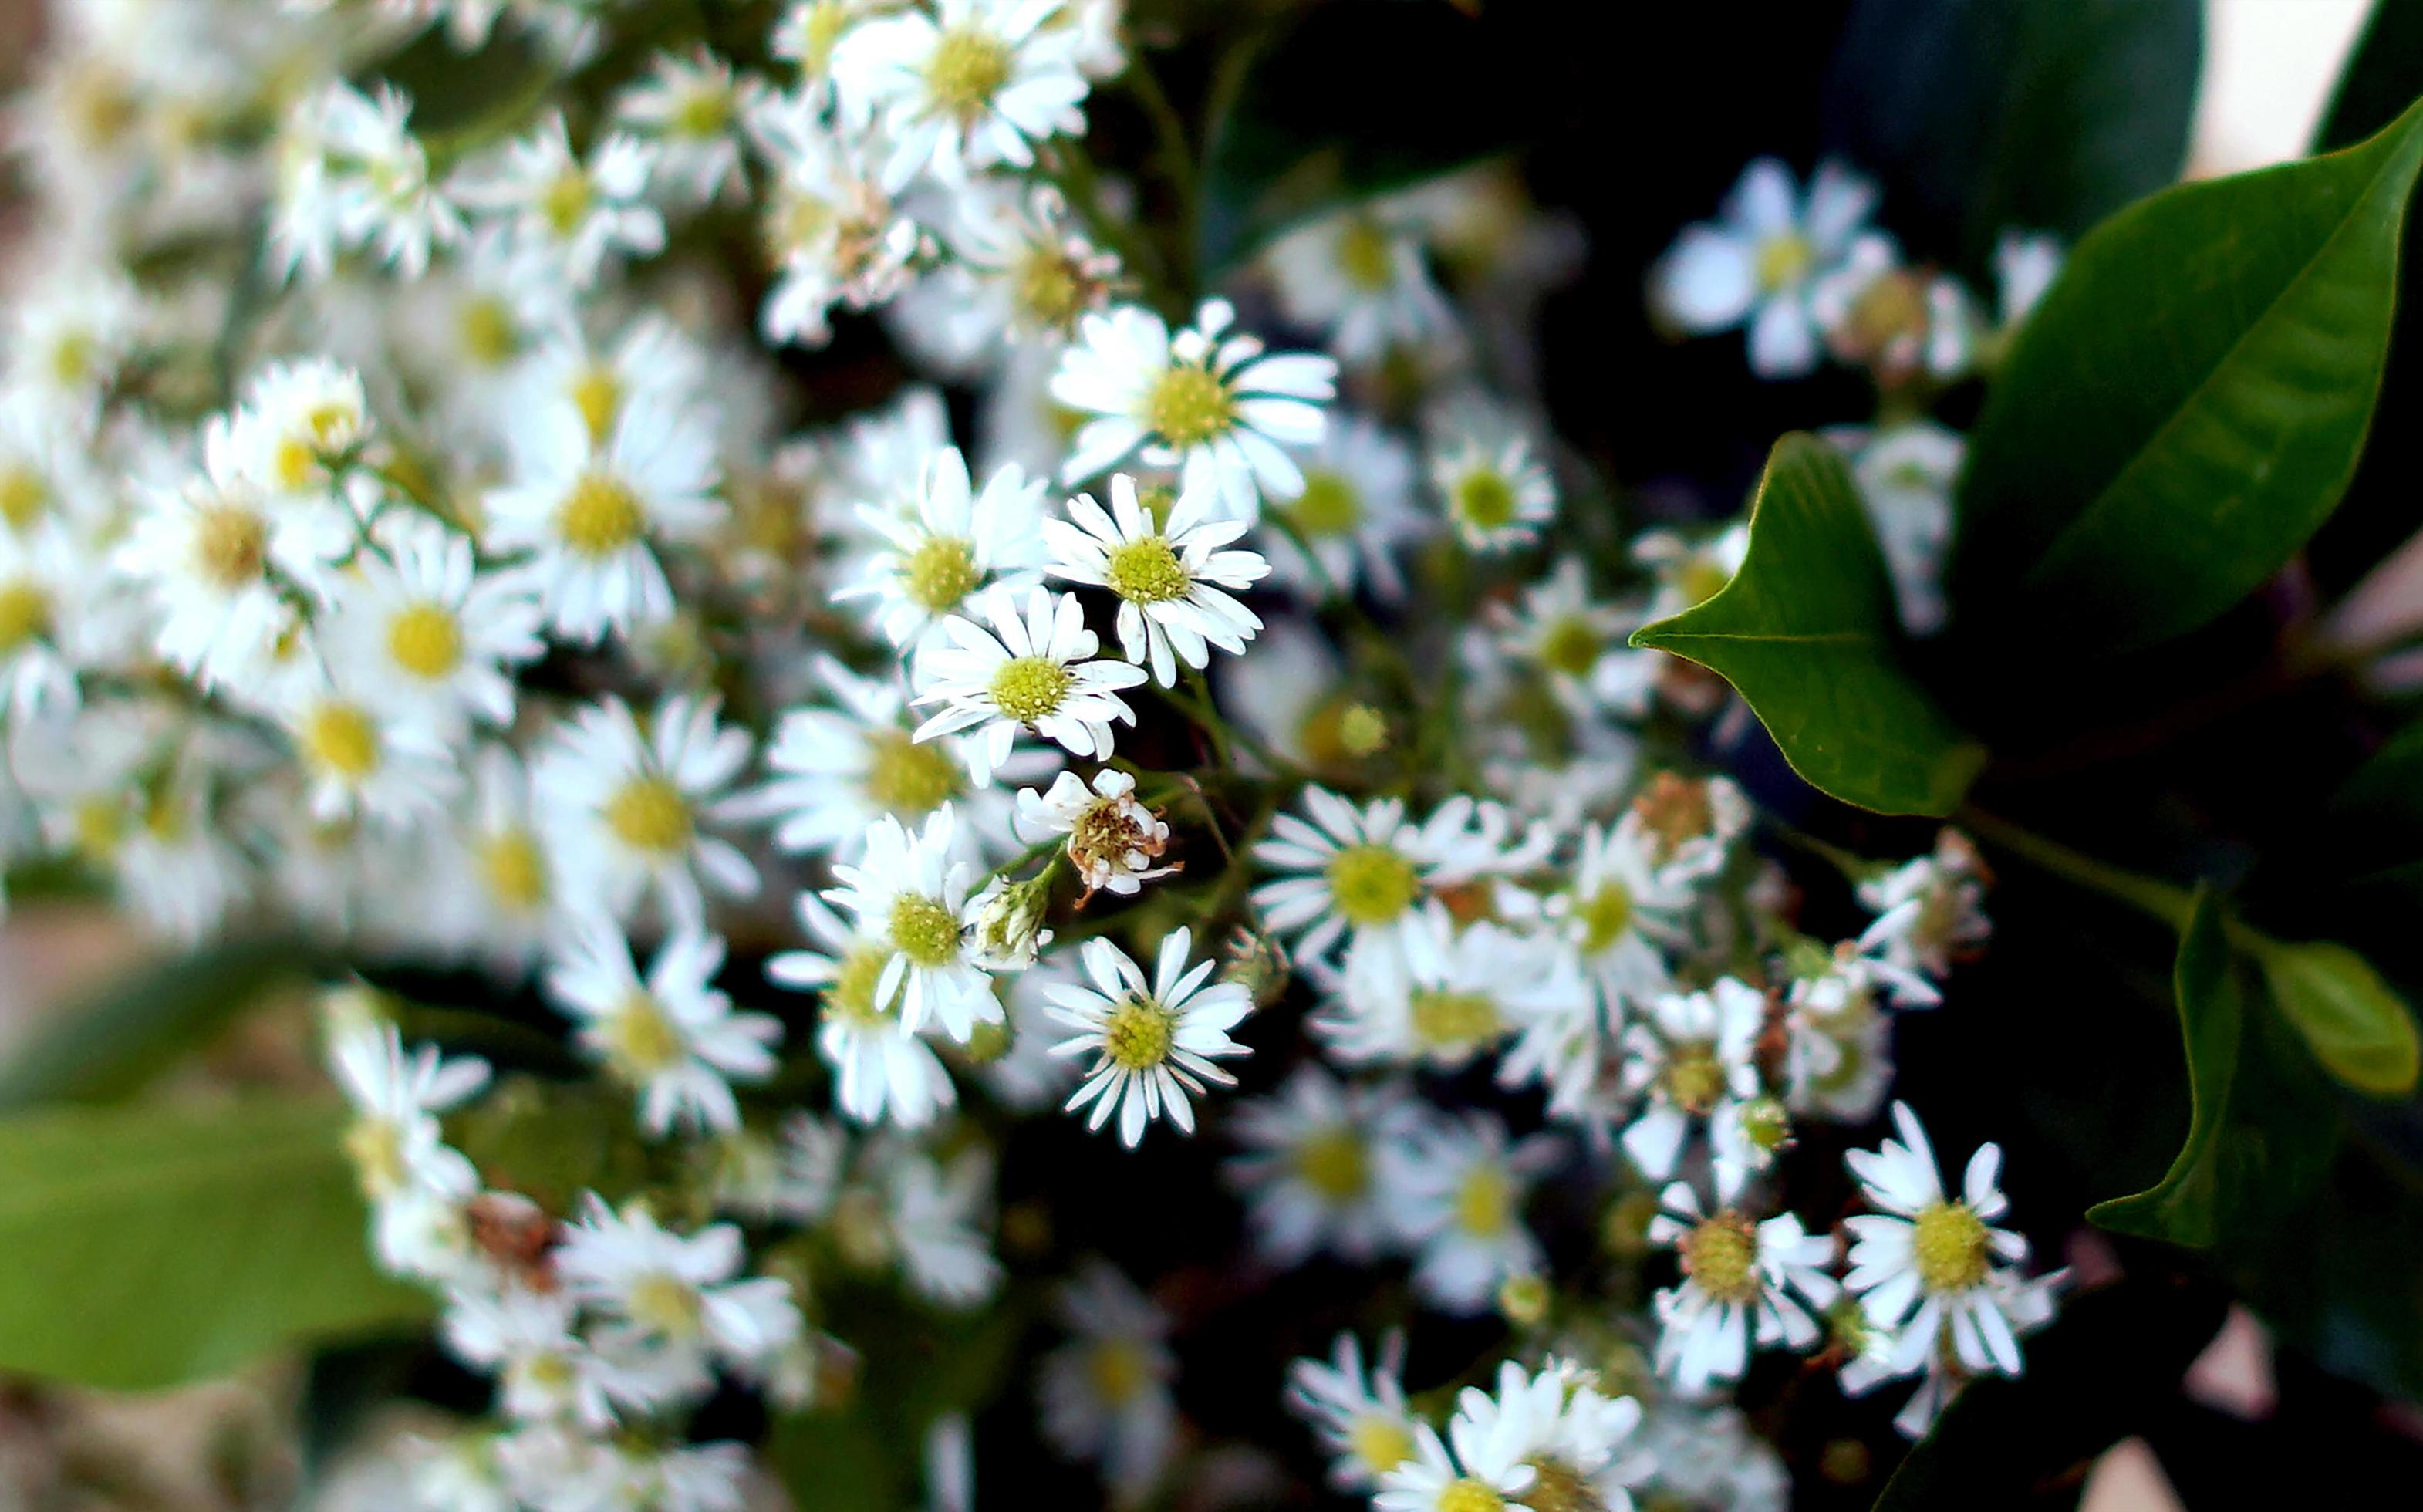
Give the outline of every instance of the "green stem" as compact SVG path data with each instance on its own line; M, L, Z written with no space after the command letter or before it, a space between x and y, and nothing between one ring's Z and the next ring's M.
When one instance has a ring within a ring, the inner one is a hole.
M1178 223L1182 240L1169 264L1174 282L1191 296L1196 287L1194 261L1201 212L1199 179L1185 123L1152 70L1139 60L1132 62L1122 81L1150 119L1156 134L1160 154L1166 161L1171 182L1180 202Z
M2190 890L2100 861L1969 805L1955 816L1959 824L1980 837L2028 861L2043 869L2133 907L2183 932L2192 915L2193 897Z

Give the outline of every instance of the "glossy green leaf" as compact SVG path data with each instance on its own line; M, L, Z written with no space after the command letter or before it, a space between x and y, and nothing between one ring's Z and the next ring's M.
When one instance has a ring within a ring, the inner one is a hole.
M2341 945L2324 941L2288 943L2262 941L2252 951L2274 1003L2325 1068L2349 1086L2376 1096L2401 1096L2414 1090L2423 1056L2412 1010L2362 956Z
M2200 626L2260 584L2291 557L2339 501L2365 442L2387 351L2405 207L2423 159L2423 108L2345 153L2172 189L2121 212L2086 237L2021 333L1989 394L1958 495L1952 602L1964 630L1985 622L2037 642L2100 651L2146 645Z
M108 1389L154 1389L223 1373L273 1347L415 1320L430 1309L426 1296L379 1274L368 1255L365 1210L340 1143L346 1114L325 1101L259 1100L217 1106L54 1109L0 1119L0 1252L8 1255L8 1282L0 1289L0 1368Z
M105 1102L132 1093L182 1055L273 994L306 979L313 967L312 951L292 936L230 940L157 962L58 1011L31 1042L16 1050L0 1072L0 1111L50 1102Z
M1831 447L1803 433L1778 441L1752 504L1749 554L1734 580L1702 605L1636 631L1632 643L1686 657L1727 677L1761 719L1796 773L1838 800L1883 812L1941 816L1950 812L1983 762L1985 754L1943 716L1898 661L1892 583L1848 470Z
M2260 1232L2312 1191L2326 1170L2336 1144L2338 1113L2335 1099L2302 1051L2275 1028L2270 1008L2248 1001L2221 902L2199 893L2178 952L2174 978L2193 1111L2183 1146L2162 1181L2144 1192L2098 1203L2087 1217L2106 1229L2199 1249Z
M1998 237L2011 230L2049 231L2073 241L2105 215L2176 181L2185 159L2202 49L2200 0L1861 0L1853 8L1827 83L1827 133L1831 150L1882 180L1893 228L1922 251L1982 270Z

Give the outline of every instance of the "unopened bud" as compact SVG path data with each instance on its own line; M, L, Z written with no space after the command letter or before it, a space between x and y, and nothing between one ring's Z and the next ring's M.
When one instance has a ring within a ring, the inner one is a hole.
M1040 927L1050 903L1050 870L1014 883L996 877L968 903L965 916L973 931L972 952L980 963L992 969L1020 970L1033 964L1038 951L1052 940L1052 932Z
M1277 1002L1291 981L1291 966L1287 951L1270 934L1241 925L1229 937L1224 948L1224 964L1219 975L1222 980L1245 986L1258 1009L1267 1009Z
M1497 1301L1499 1312L1512 1323L1524 1328L1535 1327L1546 1317L1552 1295L1545 1281L1535 1273L1510 1277L1498 1289Z
M1388 743L1388 728L1386 717L1370 705L1357 702L1344 709L1338 719L1338 740L1346 753L1357 758L1367 758L1386 749Z

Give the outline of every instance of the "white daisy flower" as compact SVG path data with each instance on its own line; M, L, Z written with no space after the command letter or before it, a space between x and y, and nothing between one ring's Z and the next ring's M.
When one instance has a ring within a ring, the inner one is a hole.
M1247 1219L1261 1253L1275 1265L1290 1268L1322 1249L1360 1265L1373 1260L1393 1235L1378 1167L1380 1150L1408 1133L1413 1113L1402 1083L1343 1084L1314 1065L1306 1065L1273 1093L1235 1104L1228 1126L1242 1152L1225 1164L1224 1176L1244 1195Z
M230 435L244 474L275 495L314 495L328 489L338 481L342 459L368 438L372 426L362 379L354 370L329 360L317 358L268 366L246 382L244 402L234 413Z
M1212 645L1238 656L1261 627L1261 620L1231 595L1266 576L1270 564L1254 551L1225 549L1248 529L1243 521L1212 518L1213 500L1205 492L1181 490L1170 506L1165 522L1157 522L1139 503L1134 478L1122 472L1110 480L1112 508L1108 513L1087 493L1067 501L1069 520L1043 519L1040 530L1052 554L1048 573L1061 580L1108 588L1120 602L1116 622L1123 654L1132 661L1148 664L1162 687L1176 686L1178 664L1198 669L1208 665Z
M368 96L339 80L330 84L317 103L316 127L325 152L327 213L338 235L352 246L374 246L382 262L406 279L417 279L427 270L433 249L459 242L465 231L462 215L446 192L431 182L426 151L405 125L413 106L409 97L382 80Z
M462 785L462 774L445 731L424 717L376 708L352 682L315 676L305 681L277 713L291 739L307 784L309 812L324 823L356 816L391 827L441 814Z
M876 1003L897 1003L900 1024L908 1033L922 1030L930 1018L954 1041L966 1043L978 1022L999 1023L1004 1013L987 971L974 960L964 935L963 916L975 878L975 867L953 855L955 810L945 804L913 835L889 815L869 825L860 862L831 868L841 885L822 893L823 899L850 914L861 932L882 941L888 953L873 991Z
M862 580L835 597L873 599L878 626L897 648L920 645L933 627L955 613L964 613L984 588L1023 589L1038 581L1045 541L1038 533L1046 480L1029 478L1014 464L996 470L979 492L974 488L964 458L956 447L943 446L926 458L911 496L899 507L861 504L857 515L884 544L866 560Z
M731 787L750 759L749 733L719 723L720 701L675 694L659 703L643 728L627 705L611 696L556 727L531 762L554 875L568 888L619 919L629 917L652 891L675 921L698 921L704 914L701 882L728 896L750 897L758 885L754 867L735 846L702 832L702 825L727 817Z
M767 961L767 976L776 983L818 995L817 1051L836 1074L836 1101L843 1112L860 1123L876 1124L889 1121L904 1128L921 1128L957 1102L956 1090L941 1059L923 1037L903 1026L897 994L879 997L878 990L895 953L885 934L852 930L811 893L801 893L796 902L801 927L820 948L784 952Z
M1678 1180L1660 1192L1661 1211L1648 1227L1651 1242L1676 1249L1684 1272L1680 1283L1660 1290L1654 1302L1660 1329L1656 1351L1657 1370L1674 1378L1686 1393L1699 1393L1716 1382L1737 1380L1746 1370L1750 1344L1808 1349L1822 1331L1811 1309L1823 1310L1834 1300L1840 1289L1825 1270L1833 1258L1833 1241L1826 1234L1806 1235L1797 1218L1786 1213L1756 1223L1730 1205L1707 1212L1693 1186Z
M507 144L499 153L460 174L451 188L456 199L476 210L509 218L513 234L519 246L545 254L576 290L594 286L608 259L626 254L651 258L664 247L665 229L661 215L643 199L657 149L621 133L610 134L594 144L586 162L574 152L561 111L550 113L531 135Z
M1160 317L1138 306L1123 306L1081 320L1078 342L1065 353L1050 388L1056 400L1091 418L1078 436L1062 475L1067 484L1085 482L1135 454L1152 467L1181 470L1182 491L1215 497L1227 516L1250 522L1258 517L1262 497L1293 498L1303 493L1304 474L1287 449L1313 446L1323 435L1323 405L1335 396L1336 363L1327 358L1302 354L1268 356L1259 339L1227 334L1235 313L1227 301L1212 299L1199 307L1196 325L1172 335Z
M1623 636L1639 623L1637 617L1615 606L1592 600L1586 567L1577 556L1561 557L1546 578L1526 586L1516 606L1497 609L1492 617L1499 645L1508 655L1537 668L1560 704L1576 717L1590 718L1611 705L1606 693L1631 682L1624 666L1641 654L1625 649Z
M762 84L749 76L736 80L730 63L699 46L687 56L660 53L645 79L622 92L614 102L614 115L657 150L653 177L692 203L710 203L740 181L739 145L734 130Z
M1653 1465L1648 1456L1623 1452L1641 1417L1639 1404L1626 1397L1610 1398L1599 1389L1595 1376L1570 1361L1550 1358L1535 1374L1510 1360L1500 1363L1493 1392L1468 1386L1459 1393L1448 1433L1458 1463L1482 1486L1514 1483L1527 1469L1528 1484L1516 1494L1521 1504L1532 1509L1587 1505L1630 1512L1629 1487L1646 1477ZM1459 1503L1450 1492L1438 1504L1452 1510Z
M76 665L93 609L87 598L100 576L60 522L43 522L24 531L0 530L0 708L21 725L49 714L73 710L80 697Z
M764 1360L800 1332L803 1326L787 1283L775 1278L737 1279L746 1252L739 1229L728 1224L711 1224L688 1236L672 1233L636 1203L616 1211L590 1193L580 1218L566 1225L553 1262L571 1296L610 1318L595 1336L603 1345L660 1349L679 1361L715 1360L741 1368Z
M1950 276L1903 264L1897 245L1890 236L1871 231L1856 238L1839 264L1813 280L1808 310L1833 358L1845 364L1869 368L1880 387L1892 390L1921 379L1940 386L1956 382L1970 372L1977 358L1982 321L1965 288Z
M1401 1239L1415 1249L1414 1285L1417 1294L1440 1310L1467 1315L1488 1310L1504 1281L1537 1273L1544 1253L1521 1218L1530 1187L1559 1157L1559 1144L1547 1135L1511 1141L1502 1122L1491 1114L1477 1113L1416 1128L1383 1150L1381 1168L1392 1218Z
M1658 942L1671 936L1699 896L1692 886L1669 875L1658 864L1655 839L1638 820L1629 817L1611 826L1588 826L1581 830L1581 851L1572 868L1570 886L1546 899L1544 915L1573 953L1594 988L1610 1025L1618 1024L1626 1006L1643 1006L1668 989L1671 980Z
M499 1378L498 1407L508 1418L530 1423L571 1421L589 1432L605 1432L616 1422L607 1381L617 1375L575 1331L578 1303L565 1294L509 1286L496 1291L466 1286L451 1291L440 1327L449 1352L465 1363Z
M986 594L974 605L987 624L952 614L941 625L944 642L924 657L921 669L927 685L914 702L946 706L918 727L916 740L925 740L974 728L976 734L967 744L971 777L981 786L1005 763L1020 729L1032 729L1078 756L1106 759L1114 752L1113 723L1134 724L1134 712L1118 692L1147 679L1143 668L1098 658L1099 638L1084 625L1083 608L1074 597L1036 587L1027 591L1023 606L1007 591Z
M531 346L513 371L513 391L508 399L517 413L536 413L569 407L578 412L591 448L609 448L626 411L636 406L653 406L666 417L689 415L702 430L711 429L707 414L690 413L708 406L712 358L697 339L659 313L645 312L631 320L608 342L592 342L569 317L534 333ZM507 429L502 440L517 472L545 470L563 448L562 433L551 425L516 424Z
M1379 1478L1379 1488L1371 1503L1374 1512L1501 1512L1511 1504L1520 1504L1538 1473L1519 1457L1519 1446L1485 1432L1472 1420L1460 1415L1449 1424L1454 1451L1428 1423L1417 1424L1413 1456Z
M1852 1240L1844 1287L1859 1297L1872 1325L1896 1335L1889 1363L1893 1374L1914 1374L1944 1337L1968 1371L2017 1375L2022 1370L2012 1303L2030 1248L2024 1236L1990 1224L2009 1209L1998 1184L2002 1152L1994 1143L1979 1146L1965 1169L1960 1196L1947 1199L1925 1133L1906 1104L1894 1102L1892 1112L1899 1139L1887 1139L1877 1151L1846 1152L1845 1162L1869 1203L1882 1211L1844 1220Z
M1750 366L1763 378L1796 377L1814 370L1819 347L1809 298L1816 279L1844 259L1876 202L1875 185L1830 161L1820 166L1804 197L1797 190L1790 169L1774 158L1763 158L1751 163L1723 205L1719 221L1687 227L1652 275L1652 302L1661 317L1689 334L1714 333L1748 324Z
M1272 243L1260 258L1271 278L1279 305L1291 323L1326 331L1331 351L1347 363L1369 363L1385 357L1392 347L1416 347L1455 326L1454 313L1429 272L1418 228L1388 215L1380 203L1366 203L1336 211L1305 223Z
M641 1096L641 1123L657 1138L667 1137L680 1123L701 1133L729 1133L740 1125L732 1083L763 1081L776 1070L771 1047L782 1036L781 1023L764 1012L734 1012L730 997L711 985L724 960L724 942L693 927L679 928L663 941L643 981L622 930L605 920L589 920L570 931L544 978L548 993L562 1011L579 1024L579 1042Z
M1058 1291L1056 1310L1073 1337L1043 1361L1038 1386L1044 1436L1064 1456L1099 1462L1112 1493L1124 1503L1140 1502L1166 1466L1176 1440L1177 1412L1170 1388L1178 1364L1166 1344L1171 1320L1113 1266L1092 1258Z
M1134 896L1144 883L1176 872L1177 865L1154 866L1165 851L1172 833L1168 824L1134 798L1135 779L1125 772L1106 768L1097 772L1090 786L1074 772L1060 772L1048 792L1023 788L1017 795L1016 833L1032 844L1060 834L1069 836L1063 849L1089 895L1104 889L1117 896Z
M1732 1121L1762 1087L1754 1055L1766 1025L1767 1004L1765 994L1729 976L1702 992L1666 994L1652 1000L1623 1033L1623 1090L1646 1099L1641 1111L1623 1132L1622 1146L1636 1167L1653 1181L1673 1174L1690 1133L1704 1122ZM1736 1194L1749 1172L1721 1157L1717 1162L1718 1190L1727 1201Z
M979 179L959 194L949 244L954 263L945 278L928 283L938 296L928 318L933 346L982 366L1000 357L1003 343L1044 343L1053 350L1074 337L1080 319L1105 307L1121 272L1118 258L1089 240L1058 191L1048 185L998 184Z
M1657 867L1656 878L1665 886L1698 885L1722 871L1732 857L1734 844L1747 831L1752 814L1749 800L1739 788L1725 777L1692 778L1669 771L1656 772L1635 799L1621 824L1640 831L1640 840Z
M828 125L812 91L762 96L746 114L751 140L772 171L761 220L763 241L780 274L758 314L759 330L768 343L799 342L818 347L831 339L830 311L836 303L863 310L889 299L910 281L910 263L926 241L915 223L898 212L889 192L877 180L864 144L840 136Z
M459 1106L487 1085L491 1070L485 1061L470 1057L448 1058L427 1044L407 1055L395 1026L363 1017L331 1022L327 1059L356 1115L343 1142L369 1200L379 1203L406 1191L420 1191L460 1200L477 1192L480 1178L468 1159L446 1144L436 1115Z
M1892 966L1940 979L1948 974L1956 959L1980 948L1992 931L1982 909L1985 889L1990 876L1973 844L1959 831L1947 827L1940 832L1934 851L1858 885L1859 901L1878 915L1860 938L1859 948Z
M1383 600L1400 600L1407 590L1398 554L1428 534L1431 526L1413 501L1417 465L1412 447L1378 422L1360 415L1333 416L1319 443L1300 459L1305 484L1292 499L1265 501L1265 511L1292 531L1266 530L1258 539L1268 551L1273 581L1307 597L1323 588L1346 595L1364 585Z
M672 591L649 542L652 534L682 539L703 536L721 521L724 507L710 495L718 477L711 434L696 415L669 403L633 400L621 406L608 439L593 448L587 422L578 407L566 405L545 409L531 421L533 438L515 483L486 495L490 542L500 550L525 549L550 627L572 640L594 645L610 629L626 635L641 626L664 621L674 611Z
M1367 1369L1359 1342L1351 1332L1338 1335L1329 1362L1307 1358L1291 1361L1287 1405L1308 1422L1332 1458L1328 1481L1338 1491L1367 1495L1379 1489L1382 1477L1417 1456L1417 1436L1426 1425L1409 1409L1402 1381L1404 1335L1393 1330L1383 1338L1377 1356Z
M1388 1061L1448 1070L1467 1064L1527 1024L1566 1015L1589 1000L1580 981L1560 970L1557 954L1538 938L1517 934L1484 919L1459 928L1434 900L1421 909L1402 937L1402 952L1366 951L1349 962L1339 998L1315 1016L1308 1027L1338 1058L1349 1063Z
M825 92L821 88L829 79L833 52L841 39L858 23L882 11L888 0L791 0L774 24L769 45L773 56L794 64L812 97L821 105Z
M1518 434L1489 436L1479 431L1443 431L1430 445L1429 476L1445 503L1448 519L1470 550L1501 553L1528 544L1555 516L1557 498L1554 481L1528 440Z
M1055 1055L1097 1057L1065 1107L1072 1112L1092 1104L1087 1127L1098 1131L1116 1113L1120 1140L1131 1148L1139 1143L1149 1120L1164 1115L1182 1133L1193 1133L1195 1122L1189 1094L1202 1096L1206 1080L1230 1087L1236 1078L1212 1061L1250 1053L1228 1034L1254 1009L1251 994L1238 982L1209 982L1218 963L1210 959L1189 965L1193 931L1182 926L1163 938L1151 978L1114 944L1100 937L1086 941L1080 955L1088 983L1056 986L1049 992L1056 1021L1076 1032L1053 1047Z
M1879 427L1833 427L1821 434L1848 455L1861 498L1893 581L1903 628L1916 636L1940 629L1948 612L1940 579L1952 533L1952 496L1965 452L1965 438L1940 424L1920 418Z
M925 170L956 183L974 169L999 165L1021 169L1035 164L1034 144L1060 135L1083 135L1085 122L1080 105L1091 87L1076 66L1076 37L1054 21L1062 0L937 0L937 9L890 13L851 27L831 55L832 78L843 116L862 130L879 125L892 146L881 171L886 187L897 190Z
M982 1305L997 1293L1005 1277L1003 1267L992 1252L988 1233L994 1198L992 1156L983 1147L964 1150L944 1164L901 1141L885 1141L876 1155L888 1248L896 1252L904 1277L916 1293L944 1307L965 1309Z
M86 258L27 259L40 274L17 285L8 316L8 339L4 342L6 385L14 402L71 434L89 436L100 415L102 397L142 336L149 313L139 292L116 266L98 266Z
M531 584L515 575L477 572L471 541L423 517L396 517L378 531L382 550L357 555L354 575L340 589L319 629L324 650L341 676L374 705L452 732L472 716L499 726L512 724L516 699L509 669L538 659L546 649L538 633L541 614Z

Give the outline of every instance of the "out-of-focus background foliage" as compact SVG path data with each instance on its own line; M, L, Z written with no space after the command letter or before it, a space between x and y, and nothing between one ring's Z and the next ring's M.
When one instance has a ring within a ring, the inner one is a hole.
M1596 342L1641 326L1638 284L1618 271L1644 267L1684 221L1702 215L1745 160L1763 151L1803 153L1813 146L1824 80L1815 61L1841 23L1839 3L1629 7L1610 32L1606 84L1623 97L1592 114L1617 129L1584 151L1542 152L1540 192L1579 209L1594 233L1589 273L1552 321L1550 374L1592 359ZM141 1399L42 1390L0 1379L0 1512L23 1508L230 1509L281 1506L305 1446L293 1427L305 1368L293 1361L257 1368L233 1380ZM2339 65L2373 0L2209 0L2191 166L2198 176L2229 172L2297 155L2310 138ZM0 928L0 1080L16 1047L49 1016L75 1011L140 948L104 915L66 906L23 908ZM1754 473L1759 458L1707 455L1707 427L1668 422L1717 390L1715 372L1739 358L1714 342L1661 357L1675 372L1655 394L1620 395L1603 416L1561 415L1563 433L1650 481L1666 472L1712 480ZM2191 1395L2241 1415L2266 1411L2274 1389L2261 1328L2241 1314L2193 1369ZM293 1049L303 1042L274 1006L216 1051L202 1074L267 1079L311 1074ZM2133 1440L2107 1455L2087 1487L2090 1512L2150 1512L2180 1503ZM40 39L40 0L0 0L0 88L14 88ZM1808 395L1777 393L1773 416L1731 419L1722 434L1756 439L1808 422ZM1671 118L1675 73L1708 84L1694 119ZM0 190L0 259L22 230L22 206ZM1777 122L1807 121L1813 141L1777 140ZM1656 173L1626 173L1634 158L1661 160ZM1651 75L1668 75L1664 91L1642 91Z

